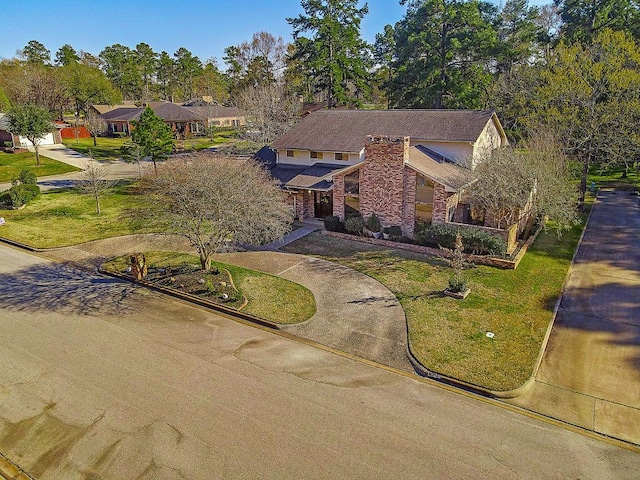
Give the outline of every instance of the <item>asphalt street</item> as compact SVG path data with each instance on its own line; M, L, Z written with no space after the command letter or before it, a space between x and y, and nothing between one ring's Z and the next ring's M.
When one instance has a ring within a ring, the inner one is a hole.
M579 434L514 411L404 375L361 362L196 308L122 282L82 272L0 245L0 452L38 479L102 478L107 479L318 478L379 479L402 478L551 478L610 479L638 478L640 454Z

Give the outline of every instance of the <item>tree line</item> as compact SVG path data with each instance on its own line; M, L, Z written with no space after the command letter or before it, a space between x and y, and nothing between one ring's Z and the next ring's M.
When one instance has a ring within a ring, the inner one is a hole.
M289 44L265 31L255 33L251 39L224 49L225 71L219 68L215 59L202 61L183 46L173 53L155 52L151 46L141 42L133 48L119 44L108 46L96 55L63 45L52 60L50 50L35 40L28 43L16 58L0 61L0 109L16 103L34 103L56 112L71 108L80 115L92 103L115 103L123 99L138 101L165 99L184 100L207 95L219 104L235 104L247 109L251 129L263 133L262 141L267 143L294 122L302 100L324 103L326 108L375 105L381 108L492 108L497 111L512 142L524 141L543 127L555 131L569 152L582 160L585 171L593 162L635 162L640 144L633 127L638 124L640 89L639 58L640 8L634 0L557 0L543 7L530 6L527 0L507 0L501 8L482 0L399 0L407 8L404 17L393 25L386 25L371 46L361 38L360 26L369 8L356 0L301 0L303 14L287 19L292 28L293 42Z

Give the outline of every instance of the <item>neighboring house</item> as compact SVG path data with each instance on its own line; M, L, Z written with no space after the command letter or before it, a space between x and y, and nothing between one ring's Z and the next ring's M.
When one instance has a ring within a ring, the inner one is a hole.
M203 101L193 101L183 105L183 107L192 111L201 117L205 118L208 126L235 127L246 125L246 119L238 107L229 107L207 103ZM201 133L206 134L206 131Z
M148 106L169 125L177 138L183 138L194 135L206 135L209 125L237 126L245 123L238 109L231 107L223 107L215 105L201 106L183 106L164 101L162 102L149 102ZM109 133L130 135L135 124L139 119L145 107L137 107L123 106L100 114L107 125L107 129Z
M113 105L99 104L94 104L90 105L89 110L98 115L101 115L110 111L120 108L137 108L133 102L126 103L126 102L122 104Z
M27 138L13 134L10 131L8 119L6 113L0 113L0 143L10 142L14 148L27 148L32 146L32 144ZM44 136L38 145L52 145L62 143L61 137L58 128L52 123L51 129L52 131Z
M492 218L482 218L472 210L466 195L475 180L471 172L487 153L508 144L503 128L494 111L443 110L322 110L309 114L271 146L276 154L269 160L263 149L261 157L273 175L289 193L296 216L300 218L334 215L344 219L351 214L360 214L366 218L375 212L384 227L399 226L404 234L412 238L416 222L481 224L493 228ZM502 235L507 240L517 234L515 227Z

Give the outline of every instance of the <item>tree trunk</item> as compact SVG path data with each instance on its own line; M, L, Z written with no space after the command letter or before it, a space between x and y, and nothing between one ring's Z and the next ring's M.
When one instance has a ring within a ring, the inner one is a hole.
M36 158L36 165L39 166L40 166L39 148L40 147L36 144L32 142L32 143L34 147Z
M204 252L200 252L199 255L200 262L201 264L201 268L206 271L212 270L211 269L211 260L210 253Z
M94 147L97 147L97 136L94 132L93 137L93 141Z
M100 205L99 196L96 192L95 194L96 210L97 215L101 215L101 210Z

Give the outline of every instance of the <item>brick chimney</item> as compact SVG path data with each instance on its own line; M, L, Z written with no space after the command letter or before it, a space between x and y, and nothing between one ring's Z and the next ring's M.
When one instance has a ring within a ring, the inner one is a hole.
M396 225L403 226L403 202L405 186L405 161L408 157L410 137L368 136L366 140L364 159L364 163L360 173L360 212L365 219L375 212L384 227ZM411 234L414 229L411 225Z

